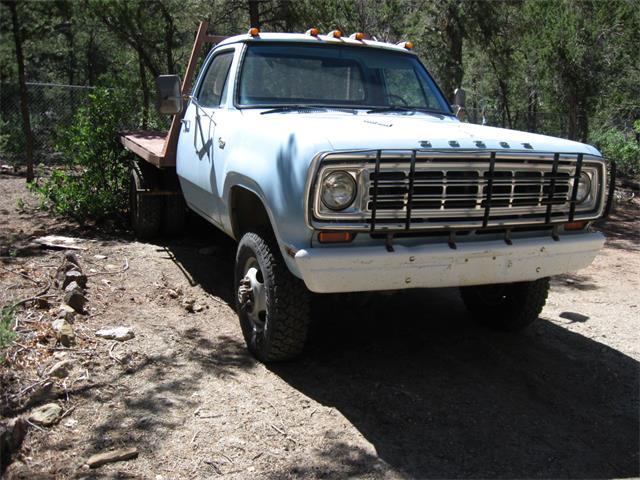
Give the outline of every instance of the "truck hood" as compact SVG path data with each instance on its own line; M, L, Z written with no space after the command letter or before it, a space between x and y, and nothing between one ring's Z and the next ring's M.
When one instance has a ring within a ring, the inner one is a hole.
M368 114L361 112L357 115L336 112L304 113L291 112L262 115L255 111L250 114L261 117L259 123L268 123L268 130L276 129L280 134L312 136L323 138L336 150L383 149L418 149L428 147L438 149L484 149L508 151L526 150L539 152L600 154L597 149L589 145L554 137L507 129L464 123L453 117L439 118L419 113L413 114Z

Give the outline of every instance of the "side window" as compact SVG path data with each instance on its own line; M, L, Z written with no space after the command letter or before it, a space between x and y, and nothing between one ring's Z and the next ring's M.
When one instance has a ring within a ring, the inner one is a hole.
M219 106L223 97L222 95L225 90L226 81L234 53L233 50L216 55L210 64L197 96L200 106L214 108Z

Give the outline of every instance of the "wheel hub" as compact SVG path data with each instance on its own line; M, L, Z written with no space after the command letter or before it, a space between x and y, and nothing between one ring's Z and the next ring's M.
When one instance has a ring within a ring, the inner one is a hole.
M264 321L266 314L266 291L262 276L256 265L250 265L246 271L245 275L239 283L237 295L240 306L254 324L254 328L259 329L264 328Z

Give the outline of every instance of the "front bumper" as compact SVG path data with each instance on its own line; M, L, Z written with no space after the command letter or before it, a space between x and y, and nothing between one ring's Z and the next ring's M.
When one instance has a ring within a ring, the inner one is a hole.
M331 293L462 286L529 281L544 277L576 271L589 265L605 242L601 233L582 233L561 236L558 242L549 237L520 239L514 239L511 246L500 240L458 243L456 249L451 249L447 244L427 245L409 247L395 244L393 252L388 252L384 246L313 248L296 251L295 260L303 280L311 291L319 293Z

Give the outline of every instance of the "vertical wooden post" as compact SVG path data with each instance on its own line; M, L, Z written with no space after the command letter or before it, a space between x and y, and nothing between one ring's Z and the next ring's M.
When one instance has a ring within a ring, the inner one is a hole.
M181 92L183 96L187 94L192 84L196 66L205 38L207 37L208 23L203 21L199 26L189 60L186 72L181 87ZM174 160L177 146L178 135L181 127L181 122L184 112L184 107L183 111L173 116L171 124L165 143L162 155L165 162L170 163Z
M18 70L20 98L20 104L23 122L23 127L26 139L26 150L27 182L30 183L34 180L33 159L33 134L31 129L28 100L28 94L24 66L24 58L22 48L22 41L20 33L20 28L17 11L17 1L6 0L2 2L10 9L12 21L12 25L14 37Z

